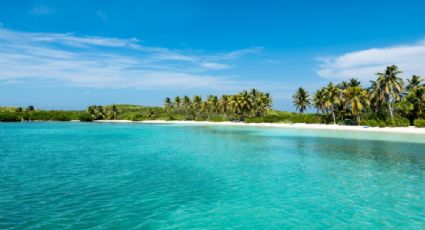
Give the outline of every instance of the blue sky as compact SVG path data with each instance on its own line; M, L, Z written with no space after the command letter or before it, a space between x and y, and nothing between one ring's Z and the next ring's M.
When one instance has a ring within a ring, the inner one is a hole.
M398 64L407 78L412 74L425 75L425 18L423 14L425 1L198 1L122 1L0 1L0 104L10 106L24 106L32 104L39 108L52 109L82 109L91 104L125 103L151 105L161 105L164 97L177 95L214 94L233 93L254 87L272 93L275 108L292 110L291 95L301 85L312 92L328 82L357 77L364 83L374 78L374 74L391 64Z

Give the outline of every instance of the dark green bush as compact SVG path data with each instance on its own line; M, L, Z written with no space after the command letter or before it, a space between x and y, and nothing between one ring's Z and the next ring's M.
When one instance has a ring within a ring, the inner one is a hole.
M264 119L261 117L253 117L249 118L246 118L245 121L247 123L260 123L264 122Z
M209 118L208 117L208 121L219 122L225 121L227 120L222 117L218 116L213 116Z
M21 117L18 113L12 112L0 112L0 121L5 122L14 122L21 121L22 115Z
M375 119L365 119L360 121L361 125L365 126L376 127L386 127L388 126L386 121L379 120Z
M399 127L408 127L410 124L409 120L405 118L394 118L394 123L392 123L391 119L388 123L388 126Z
M83 122L91 122L93 121L93 117L89 114L87 113L83 113L79 116L79 120Z
M140 121L145 120L145 117L141 114L137 114L135 115L130 119L133 121Z
M416 127L425 127L425 119L418 119L414 121L415 128Z

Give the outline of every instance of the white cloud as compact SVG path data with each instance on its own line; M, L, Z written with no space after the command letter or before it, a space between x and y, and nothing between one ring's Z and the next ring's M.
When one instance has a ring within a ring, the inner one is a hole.
M381 48L374 48L351 52L336 57L320 58L316 59L320 62L320 67L317 73L319 76L330 79L346 79L351 77L355 77L364 80L376 79L375 73L384 71L387 66L395 64L403 71L403 76L408 77L414 74L425 74L425 41L421 41L416 43L385 47Z
M258 53L262 51L263 47L253 47L251 48L243 49L230 52L222 56L221 58L226 59L235 59L245 55L250 54Z
M208 69L219 70L231 68L231 66L226 64L217 63L211 62L204 62L200 64L202 65L201 66Z
M14 31L0 27L0 82L22 82L27 80L47 82L52 82L56 84L83 87L118 88L139 88L143 89L164 88L176 89L183 88L238 89L252 85L258 85L258 83L237 81L232 77L213 74L215 70L230 68L230 64L217 62L218 58L223 61L240 57L247 54L257 52L250 49L215 55L201 55L159 47L149 47L141 45L139 40L88 36L80 36L73 34L45 33L31 33Z

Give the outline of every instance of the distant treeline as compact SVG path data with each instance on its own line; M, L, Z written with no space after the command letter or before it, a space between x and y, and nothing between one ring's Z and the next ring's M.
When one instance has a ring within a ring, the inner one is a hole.
M425 126L425 111L425 86L421 77L414 75L408 80L406 85L399 76L401 73L397 66L393 65L387 67L385 71L381 73L377 73L377 79L374 81L370 81L370 86L366 88L361 87L361 82L353 78L348 81L344 81L338 84L331 83L315 92L312 98L306 90L301 87L297 90L293 97L293 103L296 108L301 114L305 112L307 108L314 106L320 115L331 117L334 124L351 122L359 125L382 126L406 126L410 125Z
M425 127L425 86L421 77L415 75L408 79L406 84L399 76L401 72L395 65L387 67L383 73L377 73L377 79L370 82L370 87L364 88L358 80L353 78L336 84L331 83L315 92L312 97L304 88L299 88L293 96L293 104L300 113L287 112L272 110L272 98L270 94L253 89L232 95L224 95L220 96L210 95L204 99L200 96L177 96L173 98L165 98L163 107L149 107L134 105L109 105L105 106L97 105L89 106L86 111L56 111L36 110L33 105L26 108L0 107L0 121L67 121L74 120L87 121L111 119L130 120L166 120L231 121L283 123L313 123L378 126L382 127L389 126L403 127L413 125L420 127ZM316 108L316 113L305 113L310 106Z
M31 110L22 110L20 107L13 111L9 109L5 111L0 109L0 121L7 122L30 121L68 121L75 120L90 121L92 120L85 111L70 111L48 110L50 111L44 110L35 110L33 106Z
M192 120L206 120L210 119L229 120L239 120L243 121L247 118L264 117L271 110L272 104L272 99L269 93L265 93L252 88L249 92L245 90L235 95L223 95L219 97L214 95L209 95L204 101L201 96L195 96L191 98L187 96L182 97L178 96L171 100L168 96L164 102L164 108L167 113L177 113L184 114L185 119Z

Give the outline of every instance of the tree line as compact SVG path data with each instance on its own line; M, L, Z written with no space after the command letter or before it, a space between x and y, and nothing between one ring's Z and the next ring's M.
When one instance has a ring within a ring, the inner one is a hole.
M204 100L201 96L197 95L193 97L185 96L181 97L177 95L173 100L167 96L164 101L164 110L169 113L173 112L176 113L183 113L186 119L194 119L192 120L203 119L220 118L228 120L243 120L248 117L260 117L265 116L272 106L272 99L269 93L262 92L252 88L250 91L245 90L233 95L223 95L219 97L215 95L210 95Z
M309 93L300 86L293 96L293 103L297 110L302 114L310 107L315 107L318 114L331 116L334 124L338 121L353 120L360 126L362 117L369 119L384 121L388 121L394 125L396 119L407 119L411 125L414 125L415 120L419 118L424 118L425 98L425 85L421 77L414 75L405 84L400 75L402 73L396 65L391 65L386 68L384 72L377 73L377 80L370 81L370 85L366 88L362 87L361 82L354 78L337 84L330 83L326 86L318 90L310 97Z

